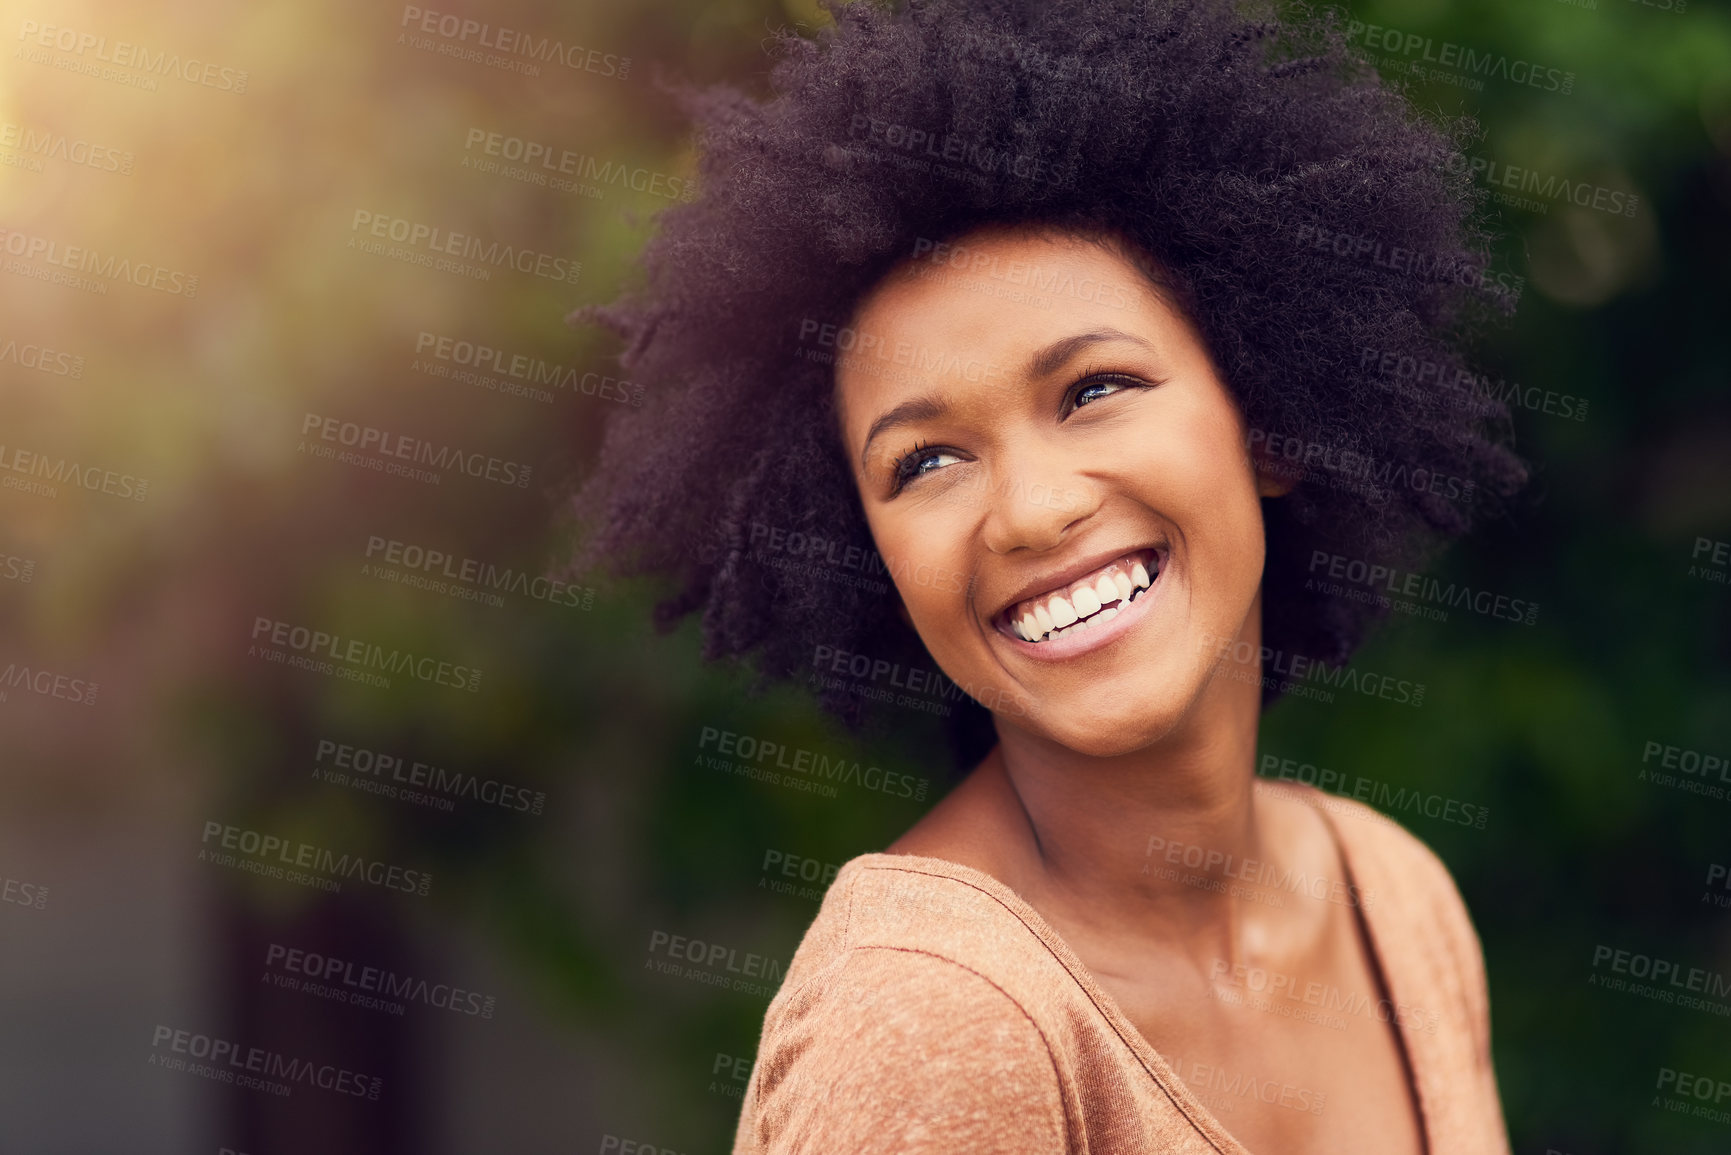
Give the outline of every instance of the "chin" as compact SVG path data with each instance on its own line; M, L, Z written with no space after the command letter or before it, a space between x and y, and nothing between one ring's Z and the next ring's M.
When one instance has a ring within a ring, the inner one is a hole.
M1171 733L1178 723L1182 710L1178 702L1151 703L1144 698L1133 703L1134 709L1123 713L1102 714L1097 710L1065 710L1056 718L1042 712L1022 723L1023 727L1078 754L1098 758L1118 757L1144 749Z

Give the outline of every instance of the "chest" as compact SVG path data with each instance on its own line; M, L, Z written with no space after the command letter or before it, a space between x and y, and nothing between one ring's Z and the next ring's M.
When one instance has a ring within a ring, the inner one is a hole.
M1426 1146L1409 1063L1397 1024L1399 1013L1367 958L1323 958L1300 974L1255 967L1213 967L1206 975L1163 973L1161 967L1096 975L1134 1026L1225 1129L1254 1155L1424 1155Z

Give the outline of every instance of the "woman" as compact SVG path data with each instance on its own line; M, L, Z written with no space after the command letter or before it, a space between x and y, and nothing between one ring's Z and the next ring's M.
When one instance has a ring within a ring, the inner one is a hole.
M587 557L681 579L662 622L701 609L708 656L753 655L767 677L799 677L815 645L934 662L973 699L950 728L963 781L896 843L844 865L770 1006L736 1135L735 1152L1505 1153L1481 950L1452 879L1427 847L1366 807L1255 775L1259 711L1345 661L1380 612L1374 599L1311 575L1356 561L1415 568L1525 479L1500 411L1473 395L1455 345L1480 304L1509 309L1512 293L1489 272L1454 146L1351 58L1332 19L1252 20L1230 3L1102 0L1064 7L936 1L893 12L855 4L818 43L789 39L764 103L724 89L686 97L701 126L700 197L665 213L644 257L645 285L614 306L587 311L628 336L624 365L657 399L615 427L583 502L594 524ZM788 558L753 547L775 531L828 541L822 558ZM881 556L891 593L839 576L843 557ZM824 689L824 704L855 724L865 707L843 687ZM1420 367L1424 396L1394 391L1392 368Z

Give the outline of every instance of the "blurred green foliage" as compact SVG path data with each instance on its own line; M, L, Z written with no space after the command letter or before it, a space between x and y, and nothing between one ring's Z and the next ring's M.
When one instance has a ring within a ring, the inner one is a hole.
M528 569L555 563L571 545L558 515L613 403L569 391L548 406L412 371L419 333L446 334L604 372L609 339L560 324L568 308L614 295L664 200L616 188L582 198L463 167L470 130L497 131L675 175L693 171L683 125L654 72L763 91L770 31L828 20L805 2L663 0L639 5L511 3L488 11L494 23L554 32L633 58L628 82L586 74L527 77L399 47L394 14L315 3L182 14L165 27L136 12L85 12L113 34L179 41L254 67L244 100L189 87L119 94L19 63L6 72L5 118L96 125L139 155L129 182L15 173L0 183L7 218L199 270L203 287L195 304L135 293L88 300L18 282L3 286L9 328L54 335L90 358L86 379L51 389L5 377L7 438L85 453L155 479L149 501L131 507L91 494L5 499L7 545L43 559L43 578L0 604L12 648L102 674L115 720L93 732L64 711L8 723L5 753L42 808L104 808L166 785L235 820L434 866L440 917L477 926L508 953L546 1014L611 1060L568 1109L694 1152L727 1149L738 1101L710 1088L714 1055L752 1055L766 1000L670 979L642 969L650 934L665 929L788 960L816 906L759 888L768 849L835 863L886 845L924 806L858 790L830 800L745 781L693 763L704 726L763 735L943 780L945 755L928 720L858 744L820 716L796 686L754 697L748 672L705 667L693 623L664 638L649 629L650 587L600 588L589 611L514 599L493 609L363 575L375 535ZM1707 864L1731 861L1731 804L1637 780L1648 741L1731 753L1731 589L1688 574L1696 538L1731 538L1731 418L1725 326L1731 263L1731 15L1707 5L1397 0L1355 6L1357 21L1571 71L1570 94L1494 81L1478 92L1413 75L1410 52L1380 54L1426 112L1478 116L1483 157L1639 195L1631 218L1546 200L1541 211L1495 204L1508 265L1529 280L1516 320L1487 338L1483 361L1495 377L1590 402L1585 421L1518 408L1519 448L1539 465L1529 499L1511 523L1488 526L1444 561L1443 574L1541 604L1532 627L1456 612L1445 622L1396 619L1356 662L1426 683L1422 709L1376 701L1282 702L1264 720L1263 751L1489 807L1485 830L1402 816L1452 868L1484 938L1492 989L1496 1059L1517 1152L1722 1152L1728 1131L1653 1108L1652 1072L1664 1065L1731 1076L1731 1025L1716 1017L1590 988L1591 954L1600 943L1731 973L1731 912L1700 901ZM313 743L332 735L545 790L544 820L470 807L445 815L385 803L308 778ZM514 492L455 476L434 488L310 458L296 449L306 412L333 415L535 463L535 485ZM249 630L261 615L468 662L487 672L476 695L402 679L386 693L249 659ZM582 260L577 287L509 273L480 284L346 248L356 210L390 213Z

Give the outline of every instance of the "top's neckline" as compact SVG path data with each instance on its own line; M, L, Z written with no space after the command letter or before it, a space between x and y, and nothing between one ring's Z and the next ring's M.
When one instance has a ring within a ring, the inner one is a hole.
M949 877L972 885L992 896L1029 928L1089 998L1161 1090L1221 1155L1258 1155L1240 1142L1191 1090L1127 1016L1110 993L1095 978L1077 954L1039 912L1008 884L978 868L933 856L868 852L849 861L842 869L890 869ZM1409 1087L1417 1112L1425 1155L1435 1152L1434 1109L1427 1100L1421 1066L1430 1060L1402 1015L1395 1015L1396 1037L1404 1056ZM1379 912L1374 917L1362 902L1352 906L1369 948L1371 967L1393 1005L1409 1001L1385 962L1382 939L1392 933L1388 903L1376 903ZM1345 868L1348 883L1361 895L1380 888L1365 889L1360 862L1354 862L1353 847L1323 806L1311 806L1322 817ZM1307 793L1323 793L1310 786L1282 783L1282 787L1298 785Z

